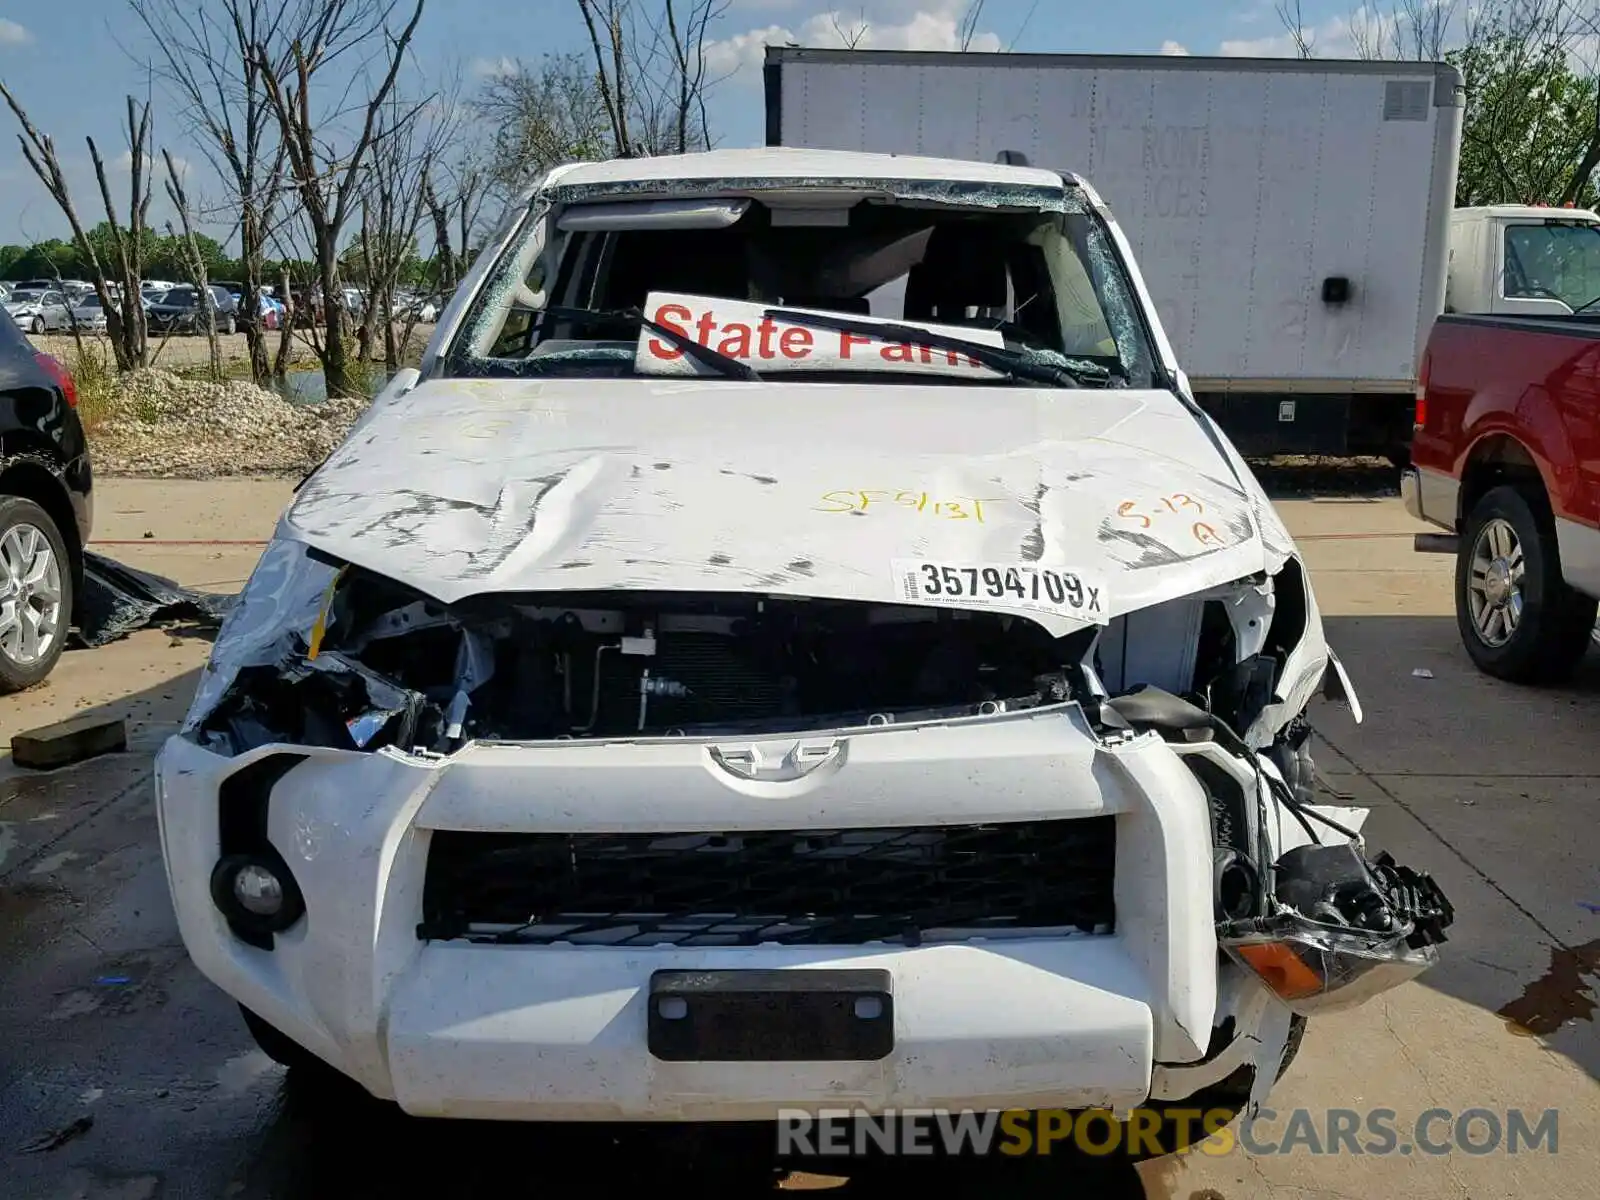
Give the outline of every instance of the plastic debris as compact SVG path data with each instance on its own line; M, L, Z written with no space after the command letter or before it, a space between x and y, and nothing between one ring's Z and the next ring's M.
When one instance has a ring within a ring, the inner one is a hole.
M1412 677L1423 679L1434 679L1434 674L1429 668L1414 668L1412 672Z
M54 1150L87 1132L93 1127L94 1117L85 1114L57 1130L43 1135L21 1148L21 1153L40 1153Z
M95 981L96 984L102 986L121 986L131 983L131 977L126 975L108 975L99 977Z
M370 710L350 719L346 724L354 744L357 748L364 748L369 741L386 726L390 719L398 715L403 709L380 709Z
M1600 915L1600 903L1584 901L1579 901L1579 906L1585 909L1592 914Z
M76 637L80 644L92 649L154 624L175 620L188 620L218 626L236 601L234 596L187 589L169 579L126 566L96 553L85 551L83 590L78 605L79 626Z

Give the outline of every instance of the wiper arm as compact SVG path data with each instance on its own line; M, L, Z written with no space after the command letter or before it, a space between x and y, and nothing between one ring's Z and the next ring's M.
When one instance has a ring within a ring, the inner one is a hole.
M871 334L878 338L962 353L986 366L1018 378L1047 383L1059 387L1107 386L1112 372L1097 365L1081 371L1032 359L1016 351L939 333L914 325L863 321L778 308L764 310L765 317L798 325L847 332Z
M694 360L726 376L751 381L762 381L762 376L747 364L704 345L685 333L651 320L638 308L619 310L597 310L578 307L549 306L532 312L565 320L595 319L640 325L673 344Z

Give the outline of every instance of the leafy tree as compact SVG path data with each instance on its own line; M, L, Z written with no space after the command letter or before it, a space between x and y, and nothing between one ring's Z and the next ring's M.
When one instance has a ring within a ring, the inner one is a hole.
M1597 197L1593 177L1600 150L1596 79L1577 72L1562 38L1534 39L1519 30L1503 28L1447 56L1466 78L1467 94L1456 202L1460 207L1501 203L1593 205Z

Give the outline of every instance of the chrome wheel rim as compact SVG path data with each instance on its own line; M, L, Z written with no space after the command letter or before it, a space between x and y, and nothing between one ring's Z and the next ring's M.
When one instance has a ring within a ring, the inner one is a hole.
M1525 555L1514 527L1503 518L1493 518L1480 531L1472 547L1466 599L1475 634L1484 645L1493 648L1503 647L1515 636L1524 612Z
M0 535L0 651L16 666L29 667L46 657L59 638L62 609L62 568L45 533L30 523L18 523Z

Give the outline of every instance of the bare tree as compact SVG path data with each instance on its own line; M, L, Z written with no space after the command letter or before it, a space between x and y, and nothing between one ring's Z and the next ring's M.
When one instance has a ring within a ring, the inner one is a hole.
M1302 0L1276 0L1276 12L1280 22L1288 34L1295 52L1295 56L1301 59L1309 59L1315 57L1314 32L1306 26L1302 6Z
M398 368L415 324L414 306L403 312L395 299L404 268L416 262L417 235L427 203L430 173L459 128L459 114L453 88L444 99L419 114L398 92L392 93L381 112L362 200L362 229L361 250L367 289L362 320L365 357L373 358L372 334L382 326L384 364L391 373ZM396 321L403 326L402 336L396 337Z
M0 92L21 128L18 138L24 158L67 220L77 247L88 267L97 296L107 316L108 328L118 369L125 371L146 364L146 336L140 292L146 226L150 197L149 177L151 134L149 103L127 97L127 127L130 179L128 215L125 227L118 217L105 164L93 137L85 138L111 234L118 291L114 298L108 270L82 222L51 136L39 131L12 92L0 82Z
M353 390L340 272L340 239L356 210L374 141L395 131L381 119L424 11L425 0L415 0L408 21L395 32L390 22L399 10L399 0L319 0L317 18L291 46L285 60L274 56L268 45L258 43L254 51L262 84L276 118L291 180L313 243L326 324L319 354L329 397L351 395ZM352 106L358 127L345 146L334 145L341 114L320 114L312 107L312 86L324 87L324 69L340 51L380 45L372 52L381 73L366 102Z
M272 371L260 314L260 293L265 282L264 252L282 193L285 157L258 60L264 46L281 74L286 68L289 49L312 33L323 6L296 0L128 0L154 48L153 69L171 93L182 117L227 189L232 218L237 222L244 279L239 324L245 333L252 374L258 384L268 383Z
M493 133L487 156L488 185L506 203L518 196L548 169L563 162L601 158L616 153L611 120L585 55L571 53L546 56L536 64L515 63L489 77L469 106Z
M168 224L168 234L179 240L185 265L195 292L196 321L200 324L195 332L203 332L207 339L212 378L219 380L225 376L216 322L216 306L211 295L207 267L196 235L190 201L171 152L163 149L163 157L166 169L165 190L169 201L178 215L181 233Z
M596 67L595 81L602 103L610 122L613 145L618 156L631 157L635 149L628 133L629 101L627 59L629 29L627 0L576 0L587 31Z
M863 8L858 11L857 19L846 24L841 19L841 15L836 11L829 13L830 26L844 48L850 50L858 49L870 33L870 26Z
M471 149L454 163L430 162L422 173L422 198L431 224L434 241L434 279L436 290L445 297L454 292L464 277L473 237L477 231L490 188L490 176L478 153Z
M641 13L637 0L576 0L588 35L594 67L594 87L608 122L612 152L621 157L688 151L709 146L710 137L705 105L707 93L717 81L709 78L705 52L712 25L724 16L731 0L660 0L661 7Z
M971 0L963 13L958 25L957 35L959 47L962 52L968 51L975 36L984 6L985 0Z
M705 101L707 63L705 54L708 26L725 13L729 0L665 0L666 46L667 46L676 93L674 109L675 147L678 153L685 153L693 146L709 147L710 133ZM697 126L695 141L690 140L691 121ZM685 6L680 23L677 3Z

